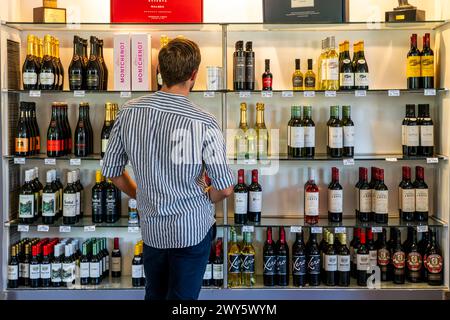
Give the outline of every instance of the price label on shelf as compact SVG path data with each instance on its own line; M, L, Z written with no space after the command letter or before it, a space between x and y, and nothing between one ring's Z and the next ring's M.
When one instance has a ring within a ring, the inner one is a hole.
M428 232L428 225L419 225L421 226L417 226L417 232L420 233Z
M56 165L56 159L54 158L45 158L44 161L45 165Z
M80 166L81 164L81 159L77 158L75 159L70 159L70 165L73 166Z
M49 232L49 226L47 225L38 225L37 227L37 231L40 232Z
M307 98L311 98L315 97L315 91L304 91L304 97Z
M242 232L248 232L253 233L254 231L254 226L253 226L246 225L242 227Z
M243 91L239 92L239 97L242 98L250 98L251 96L251 92L247 91Z
M292 98L294 95L293 91L283 91L282 94L282 98Z
M399 97L400 95L400 90L388 90L388 96L391 97Z
M330 97L328 98L336 97L336 91L325 91L325 97Z
M71 227L69 226L60 226L59 231L62 233L70 233L71 231Z
M335 233L338 234L342 234L346 233L346 228L344 227L336 227L335 229Z
M215 96L215 92L213 91L207 91L205 92L204 93L204 98L214 98Z
M92 226L85 226L84 228L84 232L95 232L96 228L96 226L94 225Z
M18 231L21 232L29 232L29 225L18 225Z
M321 234L323 229L322 227L311 227L311 233L316 234Z
M14 158L14 164L25 164L26 160L25 158Z
M381 227L372 227L372 232L375 233L381 233L383 232L383 228Z
M355 93L355 97L366 97L367 95L367 91L365 90L356 90Z
M137 226L129 226L128 228L128 232L131 233L138 233L140 230L141 229Z
M436 89L425 89L424 91L424 95L427 96L436 96Z
M290 232L293 233L301 233L302 231L302 226L291 226L290 228Z
M391 157L384 159L388 162L396 162L399 160L395 157Z
M99 163L100 167L104 166L103 165L103 160L100 160Z
M437 158L427 158L427 164L435 164L439 163L439 159Z
M39 90L32 90L30 91L29 92L29 96L32 97L41 97L41 91Z
M354 159L343 159L343 162L344 166L354 166L355 164L355 163Z
M84 90L78 90L74 91L74 97L85 97L86 94Z
M266 98L272 98L273 96L273 92L271 91L262 91L261 93L261 97Z
M120 93L120 98L130 98L131 96L131 92L127 91L123 91L121 92Z

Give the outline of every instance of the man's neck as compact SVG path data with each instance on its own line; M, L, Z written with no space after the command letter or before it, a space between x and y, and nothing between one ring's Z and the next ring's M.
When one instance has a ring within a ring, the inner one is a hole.
M169 88L165 84L160 91L172 94L182 95L187 97L189 95L190 91L188 87L184 85L176 85Z

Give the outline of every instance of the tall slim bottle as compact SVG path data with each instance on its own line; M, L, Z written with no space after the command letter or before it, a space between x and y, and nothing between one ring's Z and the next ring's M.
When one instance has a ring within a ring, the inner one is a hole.
M55 76L55 83L54 90L59 90L60 86L62 81L61 72L59 65L56 58L56 38L52 36L51 39L51 51L52 61L56 71Z
M264 286L275 286L276 266L277 258L274 244L272 236L272 227L268 227L266 233L266 240L264 244L263 251L263 278Z
M430 116L429 104L418 104L418 118L419 116L418 124L420 128L420 140L419 155L427 157L432 157L434 153L434 127L433 122Z
M64 68L61 61L60 56L60 43L58 39L55 39L55 61L58 67L59 71L59 85L58 90L63 90L64 86Z
M357 60L355 66L354 73L355 71L355 89L358 90L369 90L369 85L370 81L369 76L369 69L367 61L365 57L364 50L364 41L360 41L358 48L359 50Z
M317 241L317 234L311 232L307 246L307 261L308 281L310 286L319 286L320 284L321 257L319 247Z
M423 50L421 54L421 75L422 85L424 89L430 89L434 88L434 77L435 73L434 58L434 53L430 45L430 34L427 32L423 38Z
M255 53L252 49L252 43L253 42L250 41L246 42L245 59L245 82L246 90L254 91L255 87Z
M243 224L247 223L248 217L248 187L245 183L245 173L243 169L238 170L238 182L234 188L234 222L237 224Z
M74 36L73 45L73 56L68 70L69 82L69 90L83 90L84 76L85 73L83 59L82 44L81 40L78 36Z
M101 136L101 157L104 157L105 152L106 152L109 139L112 128L112 120L113 122L112 115L112 103L106 103L105 106L105 121L102 129Z
M399 209L402 220L410 222L414 220L415 208L415 189L411 180L411 168L403 165L402 169L402 173L403 177L402 181L399 186Z
M233 55L233 86L235 91L239 91L246 90L246 60L245 53L243 49L244 45L244 41L237 41L235 45L235 51Z
M303 124L301 117L301 106L291 106L291 118L288 124L288 155L294 158L298 158L302 157L302 151L304 147L305 143L304 129Z
M295 69L292 78L292 82L293 90L296 91L300 91L304 89L304 78L300 68L302 66L300 65L301 61L300 59L295 59Z
M304 142L304 147L302 150L302 157L307 158L313 158L315 155L315 124L312 118L312 106L303 106L303 120L302 124L303 128L305 141Z
M304 89L307 90L314 91L316 88L316 75L313 70L313 59L308 59L308 69L304 76Z
M411 46L410 50L407 55L407 89L421 89L421 54L417 47L417 34L413 34L411 37Z
M344 50L341 63L340 66L340 90L352 90L354 87L355 81L354 76L354 72L352 62L350 58L349 47L349 42L345 40L344 45Z
M355 137L355 127L354 123L351 118L351 106L343 106L343 116L342 120L343 132L343 156L346 157L350 157L350 158L354 157Z
M337 282L338 286L342 286L346 287L350 285L351 258L350 252L346 244L346 233L342 233L338 236L340 244L337 251L337 260L338 258L337 267L338 280Z
M317 224L319 220L319 189L315 182L316 176L316 169L312 168L309 168L308 171L309 178L304 188L305 192L304 202L305 220L306 224Z
M74 153L76 157L85 157L89 155L90 147L89 148L90 139L86 121L86 109L85 105L80 104L79 109L79 116L77 125L75 129L74 136Z
M388 187L384 183L384 170L379 168L377 178L378 182L374 189L375 205L374 214L375 212L375 223L388 223L389 197Z
M429 285L436 286L442 285L443 281L443 266L444 264L442 254L440 249L438 246L436 238L436 232L432 230L430 231L431 239L430 244L426 252L426 260L424 263L426 267L427 271L427 280Z
M56 77L57 71L53 62L52 55L52 43L50 35L45 35L44 40L44 49L42 62L40 68L39 80L40 84L40 90L54 90L56 83Z
M296 239L292 247L292 262L293 284L296 287L302 287L306 286L307 278L307 264L306 249L304 241L304 236L303 232L299 233L296 233Z
M288 245L286 241L286 237L284 227L279 227L279 240L276 245L276 277L278 286L287 286L289 283L289 249Z
M265 107L263 103L257 103L256 108L257 112L255 129L257 137L257 153L258 159L266 159L269 154L269 133L265 124L264 115Z
M406 256L403 247L401 243L401 236L400 231L398 228L395 230L396 234L394 245L391 251L392 258L392 262L394 269L394 284L404 284L405 282Z
M245 287L252 287L256 284L255 271L255 251L252 244L252 233L248 232L243 232L244 240L244 244L241 252L242 266L242 285Z
M249 194L249 203L248 216L248 220L252 222L261 222L262 202L262 188L258 181L258 170L254 169L256 170L252 170L252 183L248 186Z
M77 191L74 187L73 175L72 172L67 172L67 185L64 190L63 199L63 224L76 224L77 208Z
M332 36L329 41L329 48L327 56L327 79L326 90L335 90L333 91L339 90L339 55L336 50L335 42L335 38L336 37Z
M91 48L89 60L87 64L86 71L86 90L102 90L102 84L104 76L102 71L102 67L98 57L98 38L91 36L90 40Z
M99 60L100 64L101 63L103 71L103 77L102 81L103 85L102 86L102 90L108 90L108 86L107 88L108 82L108 72L107 68L103 54L103 47L104 43L102 39L99 39L98 42Z
M328 129L328 145L327 143L328 156L334 158L339 158L343 156L343 127L339 118L339 106L330 106L330 118L327 123Z
M24 90L34 90L38 89L38 82L39 68L40 68L38 59L37 58L34 49L35 36L30 34L27 38L27 55L24 62L22 69L22 78L23 86Z
M332 180L328 187L328 220L331 222L341 222L343 215L343 188L339 182L339 169L333 166L332 171Z
M416 180L413 185L415 189L415 210L414 219L421 222L428 221L429 203L429 193L428 186L424 180L424 168L417 165L416 170Z
M237 242L237 237L236 232L233 227L230 231L230 242L228 252L227 254L228 258L228 286L232 288L241 286L241 261L240 250L239 246Z
M31 141L32 140L31 133L26 116L26 108L27 106L25 102L21 102L20 107L20 114L18 123L17 128L17 133L15 139L15 156L27 156L32 154Z
M366 234L365 230L362 230L360 236L360 243L361 243L359 247L356 251L357 265L357 282L359 286L366 286L368 277L368 270L370 266L370 259L369 252L368 248L366 244Z
M240 122L238 132L235 138L235 155L237 160L244 160L249 158L249 144L247 132L249 128L247 122L247 103L240 103Z

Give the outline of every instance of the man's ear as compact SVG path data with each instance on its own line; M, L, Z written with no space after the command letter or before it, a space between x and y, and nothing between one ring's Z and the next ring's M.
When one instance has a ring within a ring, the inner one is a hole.
M192 73L190 80L193 81L195 81L198 74L198 70L194 70Z

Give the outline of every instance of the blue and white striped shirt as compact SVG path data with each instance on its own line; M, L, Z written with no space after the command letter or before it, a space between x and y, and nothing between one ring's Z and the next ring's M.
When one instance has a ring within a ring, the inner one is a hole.
M233 184L233 174L226 162L226 148L221 130L214 116L202 110L183 96L159 91L153 94L127 102L119 113L112 130L103 163L102 174L107 177L116 177L122 175L129 160L133 169L137 185L137 205L141 220L141 227L143 239L146 245L160 249L189 247L201 242L215 221L211 201L205 192L202 177L203 168L212 180L212 186L218 190L226 189Z

